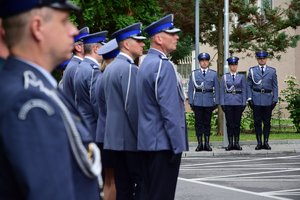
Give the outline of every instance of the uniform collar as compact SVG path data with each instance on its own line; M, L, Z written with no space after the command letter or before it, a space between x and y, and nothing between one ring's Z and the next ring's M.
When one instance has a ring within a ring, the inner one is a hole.
M128 55L123 52L120 52L119 55L123 55L125 57L132 63L134 63L133 59Z
M99 66L99 64L97 60L90 56L85 56L85 58L91 60L98 66Z
M15 57L15 59L16 59L29 65L29 66L34 68L40 72L49 82L54 88L57 88L57 82L53 76L46 70L40 66L34 63L19 57Z
M157 49L152 47L151 49L150 47L151 50L156 51L163 55L165 57L167 57L166 54L161 51Z
M82 61L84 59L76 55L74 55L73 58L76 58Z

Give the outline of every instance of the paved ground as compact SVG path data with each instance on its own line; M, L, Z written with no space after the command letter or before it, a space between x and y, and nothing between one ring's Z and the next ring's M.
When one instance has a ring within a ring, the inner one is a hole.
M195 144L191 144L191 148L190 152L186 152L183 157L180 171L175 200L237 200L241 199L246 200L268 200L272 199L287 200L300 200L300 140L292 140L288 141L278 141L271 143L272 151L263 150L259 151L254 151L255 143L243 143L243 151L234 151L226 152L222 147L221 143L214 143L213 152L194 152Z

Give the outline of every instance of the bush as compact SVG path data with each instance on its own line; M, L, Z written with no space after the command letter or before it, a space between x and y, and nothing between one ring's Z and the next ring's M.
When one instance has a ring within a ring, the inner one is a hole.
M286 80L284 81L287 85L287 88L283 90L281 92L284 99L288 104L288 106L286 107L290 114L291 119L293 120L293 124L294 124L296 128L298 133L300 132L300 90L298 82L295 76L288 76Z

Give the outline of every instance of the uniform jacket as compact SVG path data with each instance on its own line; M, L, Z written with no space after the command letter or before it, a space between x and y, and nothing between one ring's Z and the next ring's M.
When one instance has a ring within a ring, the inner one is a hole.
M96 99L98 106L98 112L99 112L97 121L96 138L96 142L99 143L103 143L104 141L105 128L106 118L106 106L104 94L103 79L103 73L100 73L98 77L96 82L96 86L95 91Z
M187 133L186 128L184 104L184 100L182 97L180 85L173 65L162 53L154 49L150 49L147 55L143 61L138 72L137 79L137 86L139 115L138 138L138 149L144 151L153 151L170 150L177 154L182 152L188 150ZM159 67L161 61L161 68L159 73Z
M107 149L119 151L137 151L137 135L138 113L137 109L136 88L136 75L138 70L137 66L133 63L125 56L121 52L115 59L115 60L108 65L103 74L103 81L104 93L107 111L105 128L104 145L104 149Z
M210 69L209 68L204 77L200 69L197 69L192 72L192 73L189 80L188 88L188 92L189 104L195 106L207 107L211 107L219 104L219 86L218 77L216 71ZM207 92L204 90L214 90L214 92ZM204 92L200 92L203 88Z
M74 101L75 101L74 81L75 73L78 66L82 60L80 60L77 56L73 56L67 66L63 74L62 82L63 88L64 93L70 98Z
M248 98L252 98L254 105L266 106L270 105L274 102L278 102L278 87L277 76L275 68L268 66L266 68L263 75L259 66L254 66L249 69L248 76L248 89L247 87L248 94ZM254 91L254 89L260 89L269 90L272 92L265 92L265 93Z
M71 199L94 200L99 198L96 179L87 178L80 169L77 164L71 151L67 135L66 126L61 114L61 110L58 105L45 91L55 91L55 89L40 71L22 61L9 57L3 69L0 74L0 105L0 199L59 200ZM90 142L92 138L81 118L76 111L66 99L62 99L75 117L75 121L77 128L81 135L82 139L85 143ZM42 87L37 87L33 85L37 83L42 84ZM59 98L63 98L59 93Z
M244 106L246 105L247 91L247 87L244 75L242 74L236 73L234 81L232 76L231 73L227 73L222 76L221 82L220 93L220 104L223 105L240 105Z
M74 81L75 95L75 104L78 109L89 124L91 128L90 128L95 139L96 134L96 130L98 114L98 106L96 101L95 92L95 87L97 78L101 72L100 73L99 64L90 59L85 57L84 59L79 65L76 72Z

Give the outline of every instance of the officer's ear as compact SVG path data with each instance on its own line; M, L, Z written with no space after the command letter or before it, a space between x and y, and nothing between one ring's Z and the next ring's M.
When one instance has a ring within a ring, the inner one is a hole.
M164 40L163 41L163 37L162 33L159 33L153 36L153 41L154 39L155 43L161 45L162 44Z

